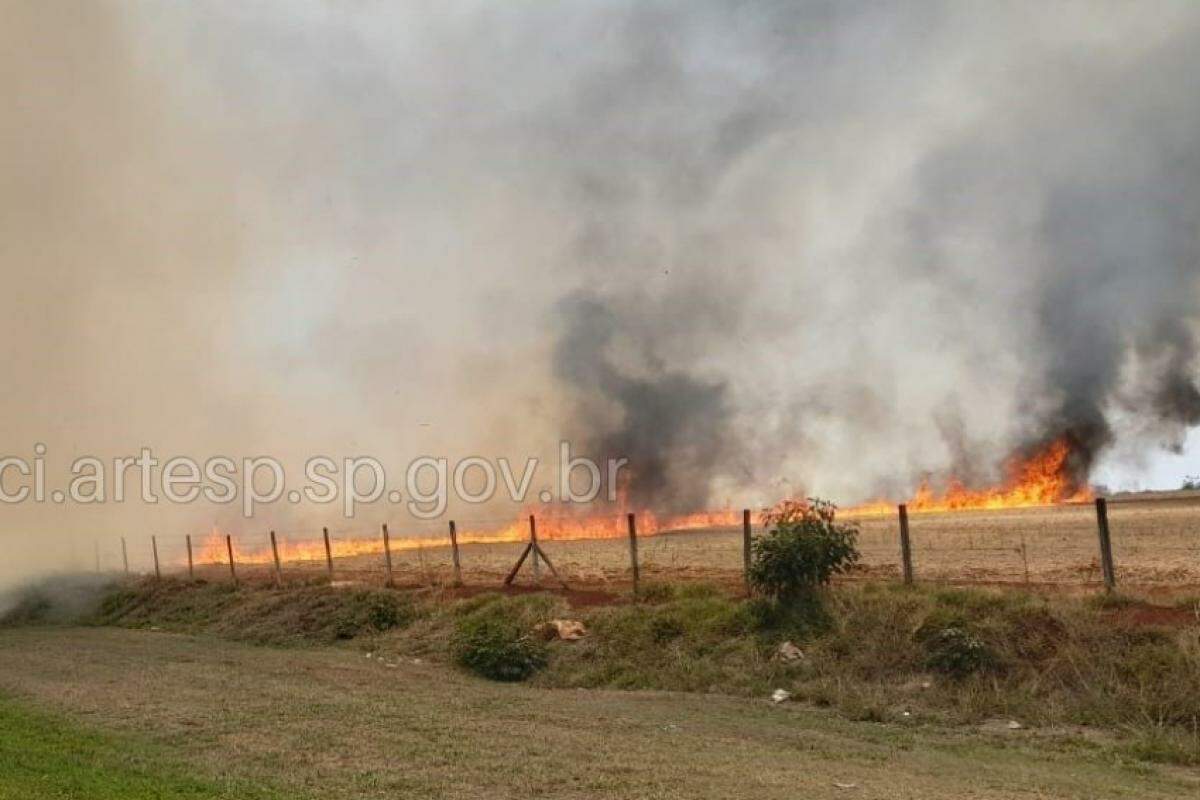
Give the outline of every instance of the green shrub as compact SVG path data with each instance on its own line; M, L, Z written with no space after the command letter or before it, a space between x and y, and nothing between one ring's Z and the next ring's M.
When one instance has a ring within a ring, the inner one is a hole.
M787 602L756 598L746 604L744 612L751 621L750 627L760 632L800 638L806 638L828 632L833 624L833 619L821 598L809 592L796 597Z
M333 630L336 639L351 639L363 634L381 633L406 625L412 621L415 615L411 602L396 593L377 590L362 590L351 593L337 609Z
M926 631L922 637L927 653L925 664L927 668L957 679L961 679L991 667L995 661L994 655L981 638L965 628L957 626L950 626L930 631Z
M753 542L753 560L749 575L752 586L761 593L786 604L812 593L816 588L828 584L833 575L846 572L860 559L857 545L858 527L854 523L836 523L836 505L823 500L811 499L807 501L785 501L766 514L764 520L769 532Z
M455 657L460 664L479 675L492 680L513 682L527 679L546 665L546 649L544 643L538 640L516 619L497 613L482 613L459 620L454 640Z
M0 625L7 626L33 625L45 622L49 616L52 609L52 605L48 597L36 592L30 592L22 597L11 607L0 616Z
M669 613L652 617L650 621L650 627L653 639L657 643L664 643L681 637L687 632L684 623L677 615Z

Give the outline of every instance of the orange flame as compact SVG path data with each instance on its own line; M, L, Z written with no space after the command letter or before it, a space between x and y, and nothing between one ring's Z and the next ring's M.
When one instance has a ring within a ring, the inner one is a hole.
M927 513L966 510L994 510L1046 506L1064 503L1089 501L1094 498L1089 488L1078 486L1071 475L1070 462L1072 451L1070 442L1064 437L1054 441L1044 449L1025 459L1014 457L1006 465L1007 478L999 486L976 490L968 489L958 478L951 478L941 493L934 492L926 479L907 503L909 512ZM869 516L895 513L895 503L879 500L843 510L843 514L854 516Z
M628 535L627 512L619 505L612 513L583 515L555 509L540 508L535 515L538 539L550 540L597 539L620 538ZM651 512L638 512L637 529L639 536L652 536L662 533L741 525L741 511L725 509L684 515L661 516ZM459 544L522 542L528 541L530 534L528 514L523 514L519 519L499 528L462 529L456 533ZM323 561L326 556L323 539L317 538L295 541L283 536L276 538L280 561ZM373 537L349 538L338 537L331 542L334 558L383 554L384 544L380 535ZM225 534L214 529L201 543L196 553L196 564L224 564L228 562ZM239 565L267 565L273 563L274 555L268 542L248 549L245 540L234 537L234 556ZM391 536L389 545L393 551L449 546L448 534L437 536Z
M1006 466L1007 477L999 486L977 490L968 488L959 480L952 477L940 494L925 480L907 504L909 511L919 513L1035 507L1092 500L1091 491L1077 486L1070 471L1071 443L1062 437L1027 459L1013 458ZM509 524L493 529L482 528L460 530L457 537L460 544L522 542L529 540L529 513L535 513L538 538L549 540L612 539L628 536L627 514L630 510L623 490L607 514L583 514L570 507L542 507L533 512L529 510ZM661 533L740 526L743 513L732 508L681 515L660 515L648 510L637 510L638 536L653 536ZM325 560L324 542L317 535L297 542L287 537L278 537L279 558L285 562ZM357 538L337 538L333 543L333 555L338 558L383 553L382 535ZM224 534L214 529L203 541L197 553L196 563L225 564L228 559ZM235 558L239 564L263 565L272 563L274 557L265 535L262 544L248 549L245 539L235 539ZM431 536L392 536L390 544L395 551L448 545L448 535ZM845 516L881 516L895 513L895 503L879 500L841 510Z

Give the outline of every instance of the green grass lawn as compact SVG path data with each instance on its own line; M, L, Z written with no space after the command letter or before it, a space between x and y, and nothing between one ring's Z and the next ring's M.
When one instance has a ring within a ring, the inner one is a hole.
M100 734L88 731L59 717L28 710L10 698L0 697L0 800L52 800L59 797L77 800L136 800L155 798L182 798L200 800L211 798L248 798L267 800L285 795L243 785L217 784L191 778L159 750L130 736Z

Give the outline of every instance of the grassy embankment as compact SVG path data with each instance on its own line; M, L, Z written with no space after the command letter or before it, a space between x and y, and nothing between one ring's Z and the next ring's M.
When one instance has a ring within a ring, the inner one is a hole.
M1014 592L902 587L885 584L838 587L827 594L823 610L781 614L763 602L740 600L708 586L651 587L640 602L572 609L558 595L481 596L451 601L435 594L306 585L277 588L169 581L130 584L110 590L92 619L94 623L211 634L260 644L281 645L346 642L381 655L416 657L461 664L490 677L526 678L533 686L671 690L763 697L782 687L797 701L835 709L850 719L917 725L1020 726L1082 739L1126 758L1189 765L1200 765L1200 618L1194 601L1167 607L1150 606L1127 598L1045 598ZM590 633L579 642L544 641L538 627L552 618L582 619ZM796 642L804 656L788 664L775 655L782 641Z

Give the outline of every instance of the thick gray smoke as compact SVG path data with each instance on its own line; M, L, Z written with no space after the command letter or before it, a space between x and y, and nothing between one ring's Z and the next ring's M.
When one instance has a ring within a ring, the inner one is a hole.
M1034 14L1032 29L1008 14L979 16L969 4L924 4L916 15L880 4L804 4L659 8L629 17L625 58L583 82L601 126L568 132L586 167L579 181L587 212L572 260L597 276L635 266L641 274L566 309L558 372L584 390L583 414L594 427L598 395L618 410L594 435L598 450L633 455L636 476L658 503L699 502L717 474L736 481L780 469L797 450L817 453L805 482L872 452L901 453L888 474L853 465L858 486L896 492L928 470L986 483L1009 454L1033 454L1061 437L1073 448L1069 467L1080 487L1113 437L1112 408L1123 405L1145 443L1179 448L1185 430L1200 421L1195 358L1196 277L1200 266L1200 95L1189 88L1200 62L1200 15L1180 3L1127 37L1118 32L1129 20L1118 5L1057 6ZM795 338L809 341L763 369L792 373L786 390L768 398L752 397L760 375L719 369L720 356ZM837 255L822 254L822 224L858 225ZM837 453L822 430L832 419L856 453ZM941 442L922 434L905 443L888 434L899 425L926 432L933 422ZM887 396L889 391L925 395L915 414ZM618 356L612 345L615 330L623 331L626 350ZM994 410L990 418L970 420L971 407ZM846 162L842 135L860 148ZM822 348L847 355L840 362L822 357ZM829 208L796 208L798 198ZM857 208L858 191L877 192ZM791 413L774 426L772 410Z
M1006 457L1067 435L1081 481L1098 459L1177 447L1200 416L1196 379L1197 235L1200 198L1200 8L1190 2L895 2L644 2L369 4L281 0L277 2L128 5L10 3L0 33L0 243L0 329L7 345L0 428L6 456L45 442L59 471L71 456L128 456L146 445L165 455L280 456L295 471L308 455L374 455L395 467L419 455L540 457L553 466L560 437L599 457L629 457L631 499L660 510L763 503L805 491L844 501L907 493L926 474L994 481ZM89 507L30 504L1 508L3 530L29 535L31 554L75 531L89 567L92 538L132 537L183 532L248 528L235 508L127 503ZM279 503L252 521L254 529L321 526L335 510ZM380 503L354 524L377 525L395 511Z

